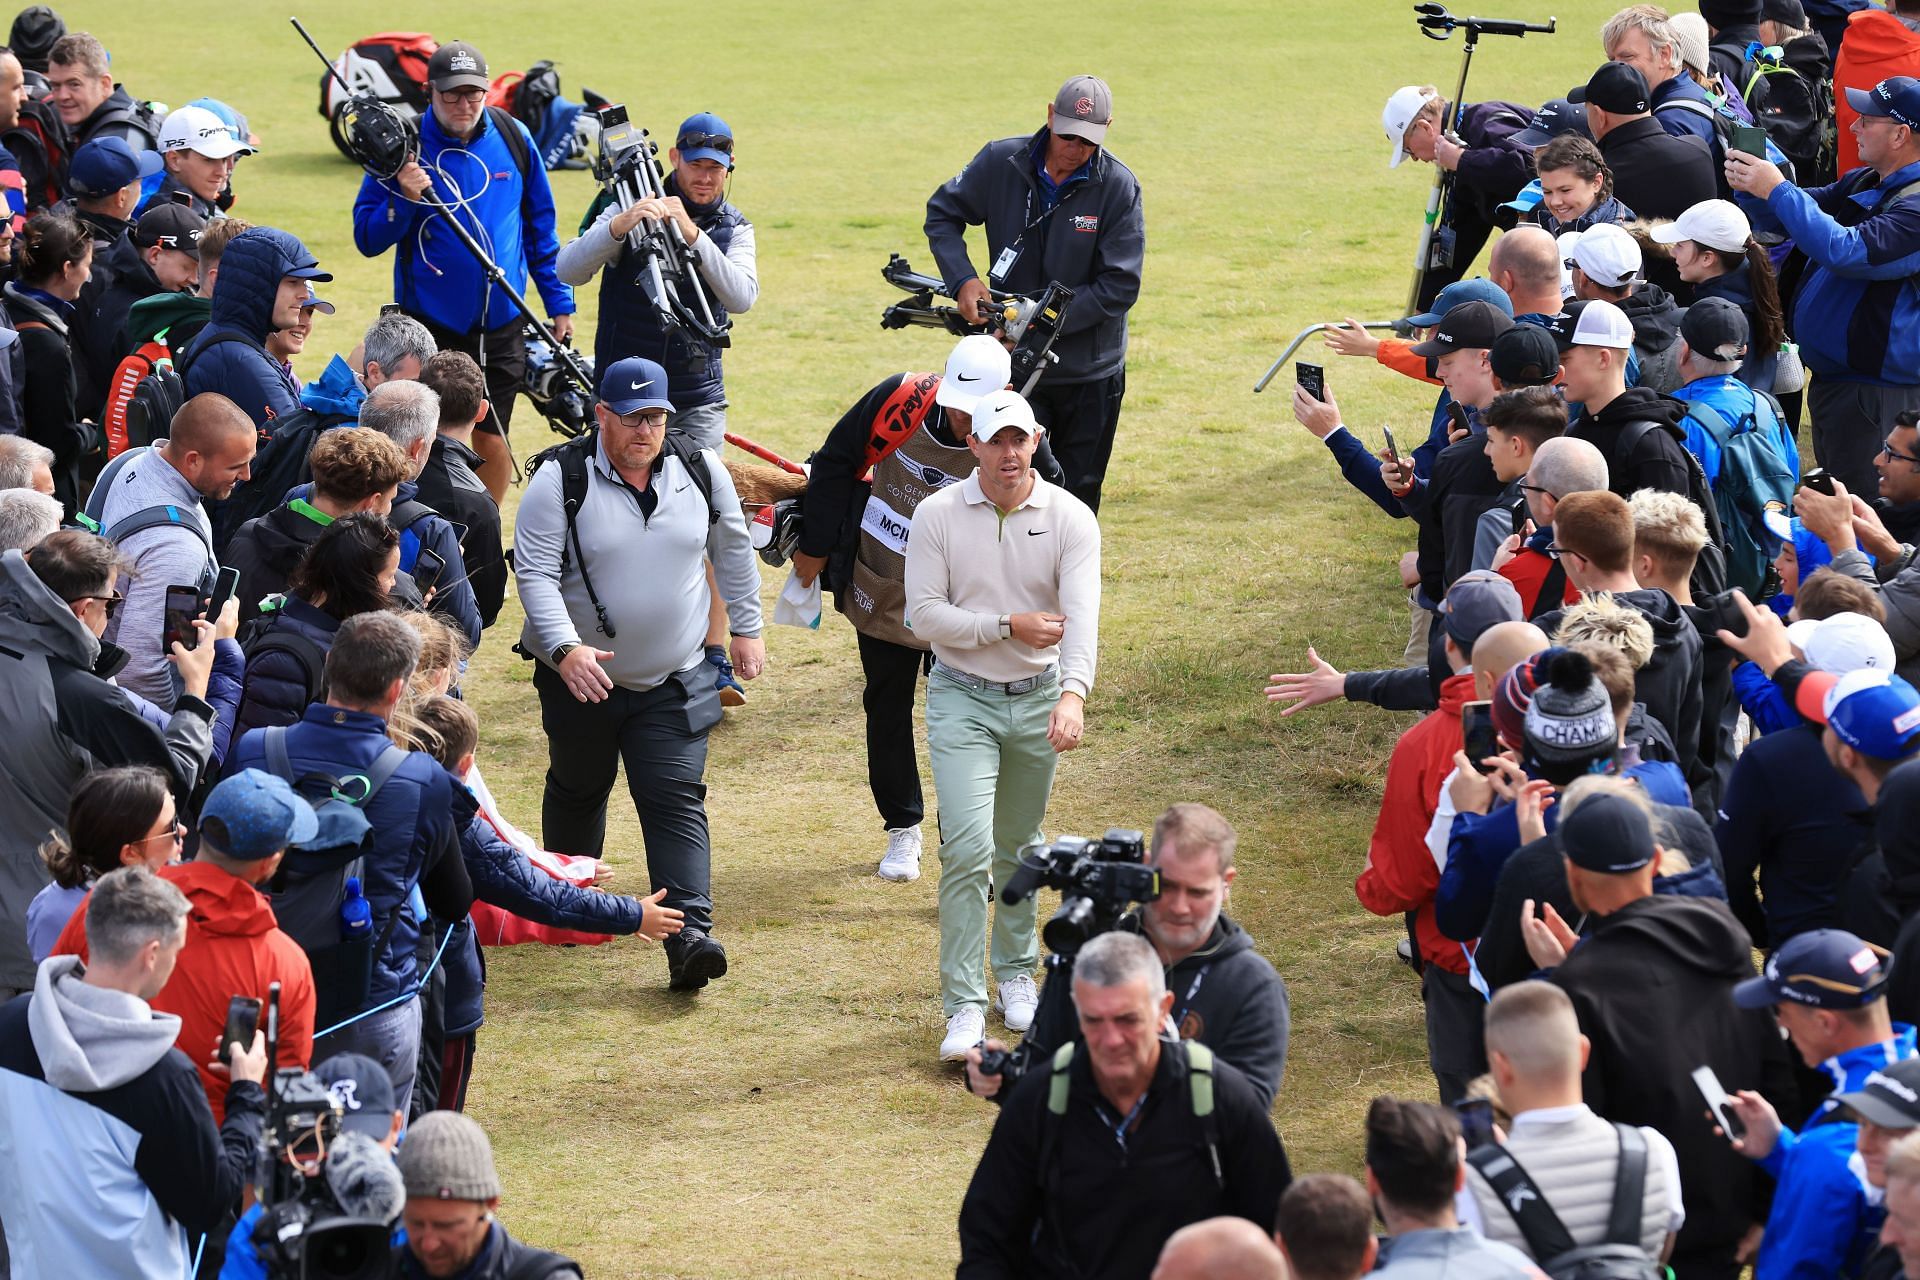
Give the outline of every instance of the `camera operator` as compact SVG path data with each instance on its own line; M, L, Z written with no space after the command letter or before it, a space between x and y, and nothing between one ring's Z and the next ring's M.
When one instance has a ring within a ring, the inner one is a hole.
M1140 937L1112 931L1090 941L1078 955L1071 989L1081 1035L1054 1055L1050 1071L1034 1071L1014 1089L974 1173L959 1214L960 1280L1006 1277L1096 1276L1147 1280L1164 1240L1183 1226L1228 1213L1268 1227L1292 1173L1263 1101L1245 1075L1198 1044L1163 1039L1160 1032L1176 996L1166 989L1160 956Z
M1242 928L1221 913L1235 874L1236 831L1220 813L1200 803L1177 803L1155 823L1150 862L1160 873L1160 896L1121 921L1120 929L1144 936L1162 960L1166 988L1176 996L1170 1023L1182 1040L1200 1040L1244 1074L1263 1106L1270 1107L1282 1080L1291 1024L1287 986ZM1064 1002L1051 1006L1022 1043L1022 1056L1029 1065L1043 1062L1074 1033ZM967 1052L968 1087L977 1095L1003 1102L1014 1081L980 1072L982 1050L1004 1050L1002 1042L990 1040Z
M1089 74L1067 79L1048 108L1045 126L1030 137L1013 137L989 143L955 176L929 197L924 228L939 271L967 321L976 323L989 289L1034 294L1055 281L1075 291L1054 352L1057 358L1030 398L1066 474L1066 489L1097 513L1126 383L1127 313L1138 297L1145 236L1139 182L1133 173L1102 146L1114 113L1107 83ZM967 226L984 224L991 267L985 281L966 252Z

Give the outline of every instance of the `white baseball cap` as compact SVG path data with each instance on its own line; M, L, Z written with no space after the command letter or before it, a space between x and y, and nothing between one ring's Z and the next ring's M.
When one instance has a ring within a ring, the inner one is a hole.
M1404 141L1407 130L1425 107L1440 97L1437 93L1415 86L1405 86L1395 91L1389 99L1383 112L1382 123L1387 138L1394 146L1389 168L1398 166L1406 156Z
M964 413L973 413L975 404L982 396L1006 387L1011 377L1011 355L1000 342L984 333L963 337L951 352L935 395L935 404Z
M237 154L253 154L253 149L235 137L227 125L211 111L201 107L185 106L172 111L163 121L159 137L159 151L192 150L208 158L224 159Z
M1570 264L1574 246L1578 244L1582 233L1578 231L1567 231L1559 234L1555 240L1557 253L1561 266L1561 282L1560 291L1563 299L1570 298L1574 292Z
M1634 333L1631 322L1619 307L1605 300L1582 300L1568 303L1564 312L1552 318L1546 326L1563 352L1574 346L1585 345L1618 349L1630 348L1634 342Z
M1787 627L1789 641L1804 654L1807 662L1816 669L1838 675L1864 670L1892 672L1896 661L1893 644L1885 628L1871 617L1853 612L1843 612L1820 620L1801 619Z
M972 409L972 434L982 442L991 441L998 432L1008 427L1019 427L1029 438L1042 431L1027 400L1017 392L1007 387L991 392L977 400Z
M1629 283L1642 268L1642 253L1639 245L1632 235L1616 224L1602 223L1586 229L1572 248L1572 260L1595 284L1605 288L1619 288Z
M1650 238L1660 244L1673 244L1683 241L1692 241L1716 250L1729 253L1743 253L1751 236L1751 224L1744 212L1732 202L1719 198L1693 204L1676 221L1655 226L1650 231Z

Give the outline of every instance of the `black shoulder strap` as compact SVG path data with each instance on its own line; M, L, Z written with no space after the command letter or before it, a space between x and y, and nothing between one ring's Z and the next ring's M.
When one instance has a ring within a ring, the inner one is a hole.
M1558 558L1554 558L1544 579L1529 615L1530 621L1564 606L1567 581L1564 564Z
M177 504L156 504L131 513L105 528L102 535L117 543L146 530L163 526L169 526L186 530L198 538L205 546L210 562L217 564L217 558L208 533L195 521L183 515Z
M1688 497L1701 509L1711 544L1717 547L1725 545L1725 533L1712 492L1699 461L1682 442L1676 441L1688 472L1689 484ZM1620 429L1621 458L1623 462L1651 432L1660 431L1672 435L1665 425L1651 420L1641 420L1627 424Z
M709 512L709 527L719 522L720 514L713 500L713 482L710 467L703 451L683 432L670 429L666 434L664 448L668 454L679 459L687 470L706 502Z
M287 726L274 726L266 729L263 744L267 771L292 785L295 781L285 741Z
M526 136L522 132L518 122L509 112L497 106L488 106L486 110L491 123L501 134L522 180L521 206L524 213L530 194L530 176L533 160Z
M363 795L352 803L363 809L406 762L409 753L390 741L364 774L368 785Z
M579 539L578 516L586 499L589 482L589 456L596 447L598 430L590 430L583 435L553 448L549 453L561 467L563 508L566 522L566 532L561 551L561 570L563 575L570 559L578 563L583 583L595 612L599 631L611 640L615 635L615 630L593 586Z
M1648 1149L1644 1136L1637 1127L1616 1122L1614 1126L1620 1147L1606 1242L1638 1247L1640 1243Z
M325 655L317 644L306 636L287 628L269 627L245 654L249 668L256 665L261 656L270 652L282 652L290 654L301 667L306 693L306 705L321 697L325 690Z
M433 508L417 499L408 499L393 505L388 520L389 525L398 533L403 533L425 516L437 514Z
M1544 1262L1575 1249L1575 1243L1530 1176L1506 1148L1498 1144L1489 1144L1468 1152L1467 1159L1488 1183L1519 1228L1533 1257Z

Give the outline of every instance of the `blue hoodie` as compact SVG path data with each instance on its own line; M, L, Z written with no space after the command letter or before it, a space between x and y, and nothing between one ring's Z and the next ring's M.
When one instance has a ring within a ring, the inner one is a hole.
M263 441L272 435L268 423L300 409L277 361L265 351L264 341L273 328L272 315L281 279L297 271L312 271L316 261L297 237L271 227L255 227L230 241L221 260L208 322L186 351L185 389L189 396L213 391L228 397L263 430ZM326 281L332 277L320 272L310 278Z

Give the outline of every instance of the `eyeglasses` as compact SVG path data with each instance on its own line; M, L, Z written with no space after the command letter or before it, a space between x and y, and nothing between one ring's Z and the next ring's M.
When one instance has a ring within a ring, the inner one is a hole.
M681 135L676 142L676 148L682 151L697 149L711 149L727 155L732 153L734 142L731 137L723 134L701 133Z
M176 819L169 831L157 832L151 834L136 843L140 847L160 839L170 839L174 845L180 845L184 843L184 838L187 829L183 823Z
M641 410L629 415L614 415L617 421L624 427L630 430L653 429L663 429L667 421L667 412L655 409L653 410Z
M1582 554L1563 547L1556 543L1548 546L1546 550L1549 555L1558 558L1569 556L1584 560L1589 559Z
M106 614L109 618L113 617L119 607L123 604L125 599L124 595L116 590L111 595L84 595L71 598L67 603L71 603L81 600L95 600L103 602Z
M1551 490L1545 488L1524 483L1520 483L1518 487L1525 492L1542 494L1548 497L1555 497Z
M478 87L464 87L450 90L436 90L437 95L444 100L465 104L478 102L486 96L486 90Z
M1882 448L1877 456L1885 456L1890 460L1903 461L1920 470L1920 457L1901 453L1894 449L1890 440L1883 442Z

